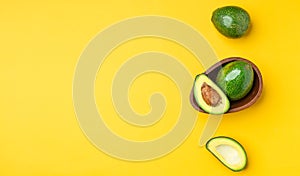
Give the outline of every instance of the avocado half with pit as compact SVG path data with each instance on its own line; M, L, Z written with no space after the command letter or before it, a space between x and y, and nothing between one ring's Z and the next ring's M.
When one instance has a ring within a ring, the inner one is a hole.
M204 74L201 74L196 76L194 84L194 97L198 105L206 112L212 114L222 114L228 111L230 107L230 103L227 97L221 89L209 78Z
M233 139L228 137L222 136L218 136L220 137L216 137L209 140L206 145L206 149L210 152L224 165L233 171L237 172L242 170L246 167L247 163L247 155L244 148L243 147L240 143Z

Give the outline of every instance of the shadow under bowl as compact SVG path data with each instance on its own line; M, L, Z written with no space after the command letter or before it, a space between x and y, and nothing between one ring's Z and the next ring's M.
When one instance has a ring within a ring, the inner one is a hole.
M243 58L237 57L231 57L220 61L215 64L208 69L205 73L211 80L215 82L218 73L220 69L230 62L237 61L243 61L248 63L252 66L254 73L254 79L252 88L248 94L243 98L239 100L235 101L230 101L230 108L226 113L238 112L249 107L256 102L261 95L263 86L262 76L258 68L255 64L248 60ZM199 107L195 99L194 94L193 87L191 92L190 95L190 101L193 107L197 110L204 113L207 113Z

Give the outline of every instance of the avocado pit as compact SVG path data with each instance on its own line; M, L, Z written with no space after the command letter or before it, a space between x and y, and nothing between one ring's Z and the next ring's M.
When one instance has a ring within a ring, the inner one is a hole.
M221 97L217 91L210 86L209 86L205 81L201 87L201 93L203 98L207 105L208 104L210 106L215 107L221 103Z

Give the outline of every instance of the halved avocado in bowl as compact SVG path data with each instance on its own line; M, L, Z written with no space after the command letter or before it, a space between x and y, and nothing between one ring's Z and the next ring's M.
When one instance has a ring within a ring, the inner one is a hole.
M244 97L238 100L234 100L234 101L230 100L230 107L226 113L238 112L239 111L245 109L249 107L257 101L261 95L263 86L262 76L257 66L252 62L246 59L238 57L231 57L222 60L218 62L205 71L204 73L209 79L215 83L217 82L217 76L221 69L231 62L240 61L247 63L252 66L253 72L253 81L251 89L247 93ZM194 85L190 94L190 101L191 105L195 108L199 112L210 113L201 108L197 102L195 97L194 92L195 85Z

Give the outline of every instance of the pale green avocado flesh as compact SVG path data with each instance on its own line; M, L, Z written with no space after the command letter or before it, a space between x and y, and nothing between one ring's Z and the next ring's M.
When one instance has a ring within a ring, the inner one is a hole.
M243 147L240 143L233 139L228 137L221 136L210 139L207 143L206 146L207 150L213 154L221 163L233 171L240 171L244 169L246 167L247 163L247 156L245 151Z

